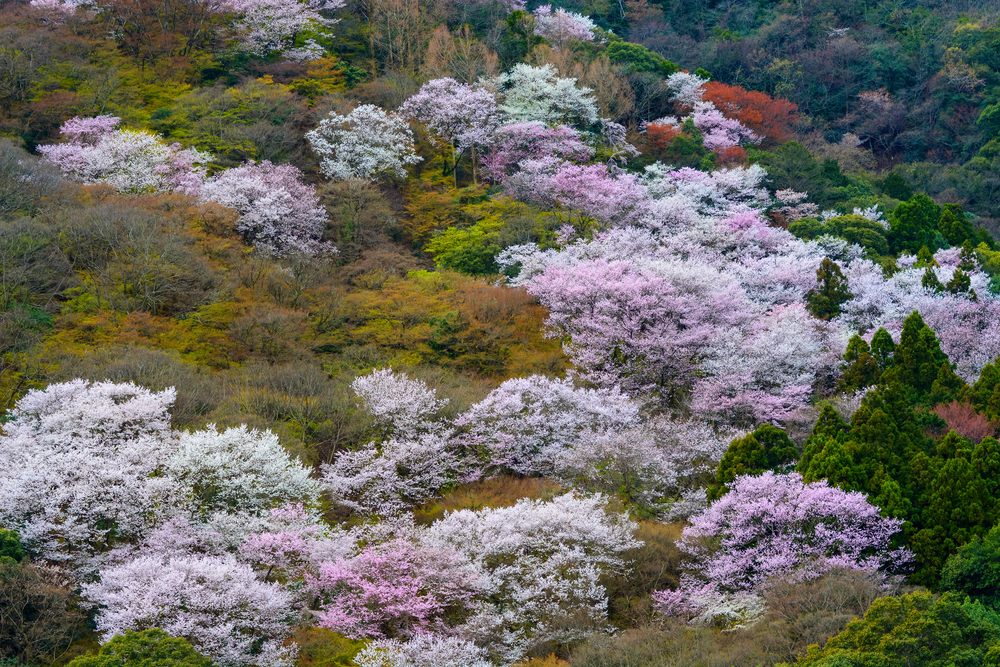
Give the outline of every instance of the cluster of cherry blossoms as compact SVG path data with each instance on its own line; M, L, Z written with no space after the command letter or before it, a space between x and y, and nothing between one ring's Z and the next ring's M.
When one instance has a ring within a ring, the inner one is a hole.
M274 165L267 161L257 164L252 162L207 176L207 167L213 156L194 149L182 149L180 144L167 145L160 136L150 132L117 128L121 119L111 116L98 116L91 118L71 118L62 125L61 132L66 142L37 147L44 158L59 168L71 179L85 183L109 184L122 194L141 194L159 192L173 192L220 204L239 213L237 229L247 243L277 255L293 252L315 255L335 252L334 248L321 240L327 221L327 214L313 187L302 182L304 174L294 165Z
M228 17L222 36L228 39L242 52L261 58L276 54L291 61L311 61L325 57L329 53L315 39L327 37L328 30L340 20L327 16L331 12L346 6L344 0L196 0L199 9L215 15ZM30 7L59 20L73 14L80 8L113 15L117 10L114 5L103 0L31 0Z
M176 143L168 145L159 136L152 132L119 128L120 118L106 115L89 118L72 118L61 125L60 132L66 141L62 143L38 147L39 153L73 179L85 183L102 183L110 185L120 192L131 194L174 191L187 194L196 194L204 178L206 165L213 157L209 154L192 149L183 149Z

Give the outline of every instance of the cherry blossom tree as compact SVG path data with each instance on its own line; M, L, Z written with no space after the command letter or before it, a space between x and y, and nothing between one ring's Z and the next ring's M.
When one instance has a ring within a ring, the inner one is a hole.
M325 17L319 12L336 10L345 6L344 0L223 0L226 8L237 14L235 29L241 49L254 56L265 57L277 51L290 60L314 60L326 56L326 51L313 40L307 40L305 46L296 48L296 37L304 33L321 33L339 21Z
M684 577L678 590L654 594L654 599L663 613L697 613L716 595L758 593L774 577L801 579L814 578L834 567L894 571L906 566L912 556L907 549L890 549L890 539L902 526L903 520L883 517L862 493L842 491L823 482L805 484L797 473L780 475L769 471L758 477L739 477L731 484L730 491L701 514L692 518L690 527L685 528L680 546L694 561L692 573Z
M29 551L38 559L70 567L77 576L88 577L113 547L140 540L159 522L165 519L176 497L176 483L163 473L175 439L170 429L169 408L175 398L173 388L155 393L132 384L97 383L75 380L48 386L45 390L32 390L18 402L0 440L0 523L16 529Z
M214 202L233 209L241 215L236 227L248 244L257 246L277 255L295 252L313 255L335 252L335 248L321 240L327 221L327 214L312 186L301 182L302 172L294 165L275 165L267 160L258 165L253 162L220 172L207 180L201 188L199 195L202 200Z
M399 178L406 178L406 166L420 162L422 158L416 155L413 135L405 120L397 114L389 113L374 105L360 105L347 115L343 116L332 112L320 122L318 127L305 135L310 146L320 159L320 170L323 175L333 180L360 179L376 180L383 175L393 175Z
M121 118L106 115L87 119L77 117L66 121L59 131L68 140L64 143L38 146L39 153L71 178L84 183L106 183L122 193L133 194L152 192L176 192L193 195L198 193L205 174L204 166L212 159L212 155L192 149L183 149L179 143L167 145L160 136L152 132L117 128Z
M373 441L357 450L339 452L332 463L322 465L322 483L335 501L361 513L385 516L396 515L438 495L446 485L461 481L472 481L477 476L475 469L469 470L466 464L458 458L448 433L430 432L409 437L391 438L380 443Z
M360 667L491 667L494 663L488 660L485 651L471 642L458 637L429 633L416 636L405 642L393 639L380 639L371 642L353 658L353 662Z
M317 481L311 479L309 469L290 457L272 432L250 429L244 425L219 432L213 423L205 430L181 434L176 450L167 462L165 472L181 486L185 500L184 510L192 520L205 521L217 513L233 514L245 517L266 516L271 509L301 502L313 507L318 503L319 487Z
M544 38L556 48L563 48L570 40L589 41L596 39L592 30L598 26L586 16L560 8L553 9L551 5L542 5L533 12L535 25L535 34Z
M671 92L671 99L677 104L683 107L693 108L699 102L703 101L704 87L709 81L697 75L682 71L671 74L666 80L667 87Z
M356 638L367 638L389 636L405 638L435 630L448 631L447 619L467 616L473 599L480 593L483 585L479 570L452 547L418 545L407 539L396 539L386 543L369 546L353 557L319 564L317 576L309 578L309 587L321 600L317 616L319 625Z
M554 66L548 65L537 67L520 63L507 72L494 79L490 85L496 88L501 99L500 110L510 122L540 122L549 125L580 125L585 127L598 121L597 107L589 89L576 87L576 79L559 77Z
M98 583L84 584L82 595L97 608L96 624L105 641L126 631L161 628L172 636L186 638L204 654L223 666L291 667L296 653L295 645L285 646L293 621L290 595L278 585L259 581L250 566L238 562L232 555L214 556L176 554L172 557L142 556L121 564L103 568Z
M573 641L606 624L607 594L600 582L601 573L621 571L625 567L624 552L641 545L632 535L637 526L623 515L612 513L606 508L606 499L599 494L586 498L567 493L548 502L521 499L515 506L476 511L464 510L453 512L427 529L427 542L448 544L483 569L491 586L475 613L463 627L502 660L516 663L532 647L550 641ZM569 622L572 618L588 620L584 627Z
M536 375L508 380L456 419L456 425L464 431L457 439L463 448L478 453L478 458L492 469L510 470L524 475L551 474L555 463L563 453L600 434L622 430L638 423L639 406L616 389L577 389L571 380L557 380Z
M578 165L552 158L521 161L521 171L505 181L505 195L545 208L553 208L563 212L566 223L581 232L591 231L595 223L601 227L626 225L643 219L647 214L648 195L639 178L631 174L614 174L606 164Z
M471 148L473 152L473 179L476 180L476 147L485 146L490 140L499 122L499 113L494 94L484 88L476 88L447 77L433 80L423 85L418 92L407 100L400 108L401 113L422 123L427 130L451 147L452 157L452 170L457 180L457 166L460 155Z
M540 122L513 123L500 126L492 137L490 151L483 161L483 172L487 179L501 184L515 172L522 161L552 158L573 162L585 161L589 159L594 151L582 141L580 134L571 128L565 126L549 127Z
M409 378L408 374L395 372L390 368L375 370L369 374L356 377L351 386L353 390L361 402L361 406L373 417L382 428L384 434L410 435L431 430L431 418L448 403L448 399L438 399L435 391L421 381Z

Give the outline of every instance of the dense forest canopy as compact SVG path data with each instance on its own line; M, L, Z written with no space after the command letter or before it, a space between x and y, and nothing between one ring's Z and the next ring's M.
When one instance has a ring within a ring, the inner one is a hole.
M1000 6L988 3L659 0L468 0L6 0L0 17L0 667L478 667L1000 665L1000 299Z

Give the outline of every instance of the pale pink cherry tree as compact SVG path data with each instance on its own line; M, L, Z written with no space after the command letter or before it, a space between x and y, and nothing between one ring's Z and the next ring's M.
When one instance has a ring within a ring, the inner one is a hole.
M502 661L517 662L532 648L550 641L574 641L607 626L607 593L600 580L604 573L625 571L627 551L642 545L632 536L637 524L607 508L607 499L599 493L587 498L568 493L547 502L522 499L514 507L455 511L430 526L425 532L424 543L449 545L483 570L490 588L462 629Z
M534 159L555 158L571 162L581 162L589 160L594 150L584 143L579 132L567 126L548 127L539 121L501 125L492 136L489 151L482 161L482 172L486 179L496 183L504 183L506 179L517 171L519 163L525 160Z
M354 550L354 538L335 525L332 529L317 518L315 510L309 510L301 503L272 509L262 532L250 536L239 546L238 553L241 560L250 564L261 574L264 581L281 581L291 588L302 591L307 575L315 574L317 563L347 556Z
M480 402L472 406L454 421L461 433L454 439L468 455L474 455L487 470L507 470L526 475L552 475L556 463L565 451L574 449L599 434L627 429L639 423L639 406L617 389L594 389L576 388L571 380L561 380L536 375L507 380Z
M711 480L730 442L743 432L713 428L704 421L671 419L666 417L657 417L625 430L599 432L584 438L559 453L554 465L555 477L574 488L616 494L652 514L676 519L701 510L705 503L696 501L697 491Z
M148 555L104 568L100 573L100 581L82 586L82 596L96 608L96 626L105 641L126 631L161 628L174 637L185 637L201 652L224 667L292 667L298 647L285 644L294 622L290 595L279 585L259 581L250 565L238 562L233 555L192 555L176 552L170 556Z
M320 158L320 170L323 175L333 180L363 179L373 181L385 176L407 177L406 167L423 161L416 153L412 131L403 117L370 104L359 106L345 116L332 112L319 123L318 127L305 135L313 152Z
M446 486L457 482L472 481L477 477L477 470L459 458L448 432L435 431L402 438L390 438L380 443L373 441L355 451L343 451L338 453L331 464L321 466L323 488L339 503L360 513L382 516L398 515L425 501L438 496Z
M316 575L307 577L309 590L319 598L318 625L355 638L387 637L406 638L433 631L449 632L449 622L463 619L470 614L473 600L482 593L483 584L478 567L449 545L422 545L405 538L398 538L387 542L366 546L355 556L318 564Z
M723 417L727 422L751 426L762 422L779 423L808 402L816 378L825 374L835 376L847 343L839 328L818 321L811 317L800 302L787 306L776 306L763 316L754 319L746 330L718 336L710 342L706 351L706 361L699 367L707 377L696 385L692 407L696 414L709 418Z
M703 100L704 87L708 80L694 74L682 71L674 73L667 77L666 82L668 88L671 92L671 100L685 109L693 109L695 105Z
M780 215L788 222L792 222L800 219L804 217L815 217L818 212L818 205L806 201L807 193L801 192L797 192L791 189L778 190L775 194L775 205L772 210Z
M637 265L625 260L609 261L598 259L567 267L554 265L531 281L527 289L549 309L547 324L552 333L569 341L564 345L581 378L605 387L619 384L629 392L641 393L656 390L667 404L689 392L695 380L695 364L709 344L725 332L742 326L755 316L736 280L709 264L674 259Z
M478 88L447 77L430 81L422 86L418 92L407 100L399 109L400 113L421 123L432 134L451 148L452 158L452 170L457 188L457 165L461 155L468 150L472 150L473 172L473 181L477 182L477 148L487 146L501 120L495 95L485 88Z
M59 168L71 179L84 183L106 183L122 193L175 192L192 195L197 194L205 175L205 165L213 158L210 154L192 149L183 149L179 143L167 145L160 136L152 132L117 128L121 118L106 115L87 119L77 117L66 121L59 132L68 140L64 143L38 146L38 151L45 159Z
M616 174L605 164L577 165L554 158L525 160L520 163L521 171L508 179L505 184L505 194L515 199L560 212L565 224L571 225L580 233L585 234L595 227L623 226L636 223L647 215L648 192L635 174Z
M448 403L448 399L438 399L435 391L419 380L412 379L405 373L398 373L389 368L377 369L366 375L356 377L352 383L352 389L360 400L360 406L373 417L384 435L410 435L433 430L433 417Z
M326 56L326 51L313 40L307 40L304 46L296 48L296 38L303 33L323 33L339 21L322 16L321 12L335 10L345 6L344 0L223 0L225 7L237 15L234 27L239 46L243 51L260 58L277 52L289 60L314 60Z
M247 243L279 256L289 253L300 253L310 255L322 255L336 252L335 248L321 240L327 223L327 214L313 186L303 183L301 170L292 165L275 165L268 161L257 164L250 162L242 166L222 171L208 179L200 189L199 195L202 200L214 202L232 209L240 214L237 229Z
M533 11L535 30L535 34L544 38L555 48L561 48L567 45L571 40L584 41L595 41L593 30L598 26L586 16L560 8L553 9L551 5L542 5Z
M814 578L833 568L848 568L892 572L906 567L913 556L907 549L891 549L890 540L903 524L902 520L884 517L861 493L843 491L822 481L805 485L798 473L778 474L769 471L758 477L746 476L737 478L731 485L730 491L701 514L692 518L679 544L692 560L692 571L683 577L678 590L654 593L654 600L661 613L672 615L699 614L721 597L759 593L774 578L801 580Z
M179 492L175 481L163 473L175 442L168 411L176 395L172 388L156 393L129 383L73 381L49 385L45 390L32 390L17 403L0 439L0 523L17 530L30 553L41 561L69 567L76 578L89 578L113 547L140 541L159 523L167 519Z

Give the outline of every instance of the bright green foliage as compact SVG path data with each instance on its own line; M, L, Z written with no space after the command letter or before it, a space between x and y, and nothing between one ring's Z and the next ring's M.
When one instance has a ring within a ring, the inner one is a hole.
M884 371L891 365L895 345L890 335L884 328L880 328L874 335L870 347L860 336L854 335L849 342L844 358L846 365L840 383L841 390L848 391L854 391L877 384Z
M198 653L186 639L172 637L161 629L155 628L139 632L130 632L116 636L101 647L97 655L88 655L76 658L67 667L209 667L213 664L210 659Z
M783 430L769 424L763 424L750 434L733 440L730 444L719 465L714 483L708 488L708 500L716 500L728 491L728 484L738 476L747 475L758 475L768 470L776 470L794 461L798 454L796 447Z
M938 226L941 233L951 246L960 246L975 236L975 231L959 204L947 203L943 207Z
M917 253L923 245L932 248L937 246L935 235L938 231L937 223L941 216L940 208L927 196L923 194L917 194L901 204L893 211L890 222L891 228L889 236L890 248L895 253L904 252Z
M863 618L852 621L844 631L830 639L821 650L818 645L810 646L806 655L798 660L797 665L819 667L990 667L1000 664L1000 629L988 620L992 615L977 602L965 601L955 594L946 594L935 600L931 593L921 591L900 597L885 597L877 599L870 607Z
M970 272L979 268L979 261L972 243L971 241L967 240L962 245L962 246L958 268L966 272Z
M607 45L606 54L612 63L629 65L632 71L639 72L656 72L666 76L679 71L678 67L658 54L639 44L622 41L614 41Z
M965 594L976 598L985 604L996 607L1000 604L1000 526L995 526L984 538L976 537L960 548L948 560L942 572L941 590Z
M940 267L939 263L934 258L929 248L926 245L921 247L917 254L917 260L914 266L917 268L926 267Z
M497 221L488 220L479 222L468 228L450 227L430 240L424 249L433 254L435 261L439 266L457 271L469 275L484 275L497 273L497 268L494 261L501 248L496 243L498 238L497 231L503 224Z
M841 305L854 297L848 290L848 283L839 266L829 258L824 258L820 266L817 270L817 288L807 292L806 297L810 313L821 320L828 320L839 314Z
M23 549L18 533L12 530L0 529L0 563L6 559L16 562L21 562L25 555Z

